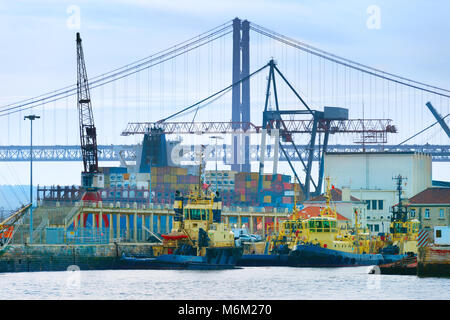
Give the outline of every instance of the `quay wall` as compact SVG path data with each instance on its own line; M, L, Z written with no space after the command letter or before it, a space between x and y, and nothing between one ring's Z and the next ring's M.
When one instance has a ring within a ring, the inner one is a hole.
M156 244L128 243L125 244L115 243L109 244L71 245L10 245L5 253L0 258L0 272L22 272L45 271L66 271L69 266L76 266L81 270L95 270L120 269L120 258L123 254L149 256L152 252L152 248Z
M450 277L450 246L433 246L431 247L423 247L419 248L418 256L417 269L417 275L420 277Z

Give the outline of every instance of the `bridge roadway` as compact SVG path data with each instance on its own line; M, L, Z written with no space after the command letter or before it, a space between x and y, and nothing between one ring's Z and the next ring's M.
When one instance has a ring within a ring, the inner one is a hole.
M368 152L418 152L430 154L434 162L450 162L450 145L366 145L364 149ZM81 149L79 145L63 146L33 146L33 161L82 161ZM137 152L140 145L98 145L99 161L120 161L119 154L122 151L123 160L130 161L135 161ZM30 161L30 146L0 146L0 161L7 162L11 162ZM330 152L362 152L362 145L329 145L327 151ZM196 146L180 146L185 151L181 161L193 161L195 157L195 151ZM222 145L218 154L219 158L226 163L225 159L231 159L231 146L227 145ZM259 145L252 145L250 151L250 161L259 161ZM300 161L299 157L291 145L286 145L285 149L289 155L292 161ZM303 145L298 146L302 159L306 161L307 153L307 146ZM313 158L315 162L319 160L319 151L316 145ZM273 156L273 148L269 145L267 149L268 155L268 159ZM280 149L279 158L280 161L286 161L286 158ZM216 159L212 151L210 155L212 162Z
M94 215L99 218L93 220L92 228L97 228L96 221L102 222L101 215L106 215L110 221L114 221L112 216L116 215L116 220L122 216L126 216L126 232L121 232L119 224L113 225L113 223L109 223L110 242L114 234L114 227L116 230L116 234L124 234L129 235L132 239L120 239L123 241L128 241L136 242L148 238L149 229L159 234L161 233L161 217L165 216L166 225L165 230L169 230L169 218L174 216L173 206L160 204L140 205L136 203L130 204L126 204L118 202L114 203L91 203L84 201L82 206L78 201L64 220L64 229L67 229L72 224L78 226L79 221L83 221L84 215L89 214ZM237 222L237 226L241 226L244 218L248 218L248 228L250 233L258 233L265 237L267 234L267 230L261 230L257 231L256 218L261 218L262 224L265 227L266 218L270 218L274 220L275 229L278 225L278 219L287 217L289 214L288 208L280 208L265 212L265 208L259 207L224 207L222 211L222 215L226 224L230 224L230 218L234 218ZM132 226L137 226L136 230L141 230L142 236L135 232L130 232L130 219L133 219ZM154 216L156 216L157 223L154 226Z

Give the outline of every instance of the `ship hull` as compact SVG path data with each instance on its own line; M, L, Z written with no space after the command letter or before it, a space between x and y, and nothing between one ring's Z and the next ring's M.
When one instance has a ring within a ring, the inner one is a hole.
M384 264L394 263L408 257L408 255L406 254L382 254L382 255L384 259L383 265Z
M238 260L237 265L240 266L289 266L288 258L289 258L288 254L271 254L273 255L265 254L247 254L249 255L244 255Z
M297 267L349 267L362 266L381 265L385 260L381 254L358 254L339 251L312 245L298 245L289 255L289 265Z
M121 259L121 269L145 269L174 270L210 270L231 269L235 268L238 260L242 255L242 248L208 248L207 251L206 256L192 256L188 255L166 254L155 257L144 258L140 257L124 256Z

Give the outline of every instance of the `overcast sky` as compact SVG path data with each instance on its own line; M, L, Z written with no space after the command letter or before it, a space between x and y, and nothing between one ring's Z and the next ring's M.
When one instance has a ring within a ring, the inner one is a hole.
M17 1L0 0L0 106L69 85L74 83L75 58L74 41L77 30L82 34L89 75L98 75L162 50L232 19L239 17L347 58L400 75L444 88L450 88L450 45L449 41L450 25L448 18L450 7L449 1L327 1L307 0L303 1L287 0L261 1L230 0L224 1L150 0L64 1L58 0L41 1L37 0ZM78 184L81 163L36 164L35 182L41 184ZM0 144L5 145L16 143L27 144L28 130L17 116L3 123ZM27 164L9 164L6 171L15 171L15 175L4 177L4 184L28 183ZM450 179L449 163L435 165L433 173L433 179ZM23 136L16 142L12 129L19 126ZM60 130L61 123L52 124L55 133ZM79 26L73 24L77 17L79 11ZM442 114L448 111L448 107L441 109ZM51 144L52 138L48 137L46 142ZM78 119L68 119L76 123Z

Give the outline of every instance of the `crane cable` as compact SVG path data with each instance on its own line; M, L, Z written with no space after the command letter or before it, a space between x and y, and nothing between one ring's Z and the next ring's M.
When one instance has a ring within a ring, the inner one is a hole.
M435 122L429 126L415 134L409 138L398 144L399 145L401 145L417 136L418 135L429 129L438 123L440 122L438 121ZM443 120L446 118L450 115L450 113L440 119Z

